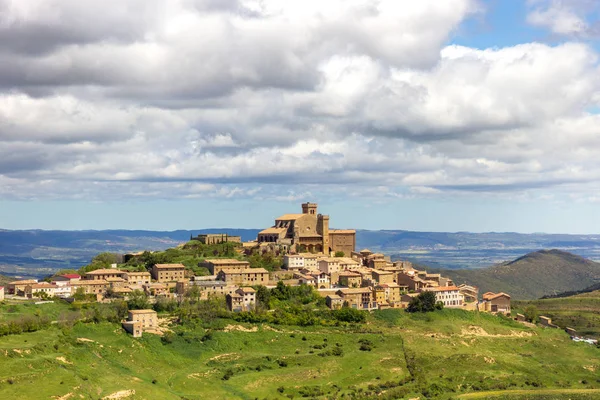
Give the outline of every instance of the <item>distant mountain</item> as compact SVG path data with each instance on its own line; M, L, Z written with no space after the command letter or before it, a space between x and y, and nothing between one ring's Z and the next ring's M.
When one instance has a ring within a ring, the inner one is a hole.
M579 295L598 291L599 293L600 291L600 282L595 284L591 286L581 290L571 291L562 292L554 295L547 295L542 297L542 299L563 298L575 296Z
M439 268L480 268L514 259L525 254L542 249L555 248L600 261L600 235L545 234L541 233L525 234L508 232L500 233L496 232L480 233L458 232L453 233L437 232L416 232L396 230L386 230L378 231L358 230L357 235L357 245L360 249L365 248L390 255L395 259L402 259Z
M74 231L23 230L19 231L0 230L0 273L16 277L23 276L44 276L50 274L59 269L77 269L86 264L97 254L103 252L126 253L147 250L163 250L187 241L193 236L204 233L224 233L231 235L241 236L243 240L250 240L256 238L258 230L254 229L200 229L192 231L182 230L166 232L136 230Z
M462 269L481 268L500 263L543 248L557 248L588 258L600 260L600 235L521 234L517 233L419 232L396 230L357 230L357 249L366 248L389 255L394 259L404 259L433 268ZM88 263L92 257L101 252L125 253L146 250L164 250L186 241L192 236L204 233L222 233L241 236L243 241L254 240L260 229L209 228L209 229L164 231L124 230L86 231L0 230L0 274L15 276L45 276L59 269L76 269Z
M435 270L450 277L458 284L465 282L478 286L481 294L490 291L496 292L503 291L509 293L513 299L533 299L562 292L582 290L600 282L600 264L570 253L558 250L542 250L527 254L513 261L486 268L474 270L454 270L448 269Z

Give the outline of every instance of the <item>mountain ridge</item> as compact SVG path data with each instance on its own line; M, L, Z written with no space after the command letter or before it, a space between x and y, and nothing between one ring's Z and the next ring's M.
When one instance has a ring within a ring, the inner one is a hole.
M514 260L491 266L487 268L463 270L437 269L435 271L449 276L458 284L465 282L479 287L481 294L490 291L503 291L509 293L515 299L533 299L563 292L582 290L600 282L600 264L571 253L555 249L549 249L529 253Z

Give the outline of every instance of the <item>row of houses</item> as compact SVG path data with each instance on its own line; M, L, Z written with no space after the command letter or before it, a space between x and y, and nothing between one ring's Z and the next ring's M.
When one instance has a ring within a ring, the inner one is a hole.
M94 270L86 273L82 277L78 274L68 274L52 277L50 282L40 282L35 279L22 280L11 282L7 285L7 293L12 295L30 297L39 297L45 295L49 297L61 297L66 298L71 297L81 288L84 294L89 294L102 296L109 292L118 295L126 295L135 290L145 291L149 295L165 295L170 292L170 288L174 286L174 282L185 278L185 266L181 264L155 264L150 271L125 271L114 268Z
M82 277L76 274L63 275L52 278L51 282L39 282L35 280L15 281L8 285L8 293L30 297L39 297L41 292L50 297L70 297L81 287L84 294L95 294L100 299L109 293L113 296L126 296L134 290L142 290L150 296L181 296L190 293L200 299L207 299L212 296L225 296L230 309L236 311L251 309L255 302L255 295L250 286L275 286L279 279L290 285L306 284L315 287L326 300L327 305L334 309L347 305L354 308L365 310L380 308L405 308L415 296L424 291L434 292L437 300L449 308L460 308L493 312L510 312L510 296L504 293L487 293L478 305L478 288L465 284L457 286L449 278L415 269L411 263L404 261L392 261L386 256L365 249L360 252L352 252L351 257L332 257L321 254L303 254L287 255L284 260L287 271L283 275L273 274L262 268L251 268L249 262L235 259L208 259L198 265L208 270L210 276L188 276L184 264L156 264L147 272L133 272L116 269L101 269L89 272Z

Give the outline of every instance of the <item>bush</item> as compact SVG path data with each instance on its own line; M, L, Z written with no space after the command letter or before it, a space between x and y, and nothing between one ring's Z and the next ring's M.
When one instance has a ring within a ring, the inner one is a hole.
M232 369L228 369L225 373L221 379L224 380L229 380L234 374L233 370Z

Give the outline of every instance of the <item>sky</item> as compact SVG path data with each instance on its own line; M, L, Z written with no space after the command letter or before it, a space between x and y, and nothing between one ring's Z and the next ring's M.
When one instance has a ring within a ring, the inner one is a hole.
M428 231L600 233L600 2L593 0L301 0L0 0L0 229L146 229L259 228L270 226L277 215L300 210L301 202L316 202L335 228L394 229Z

